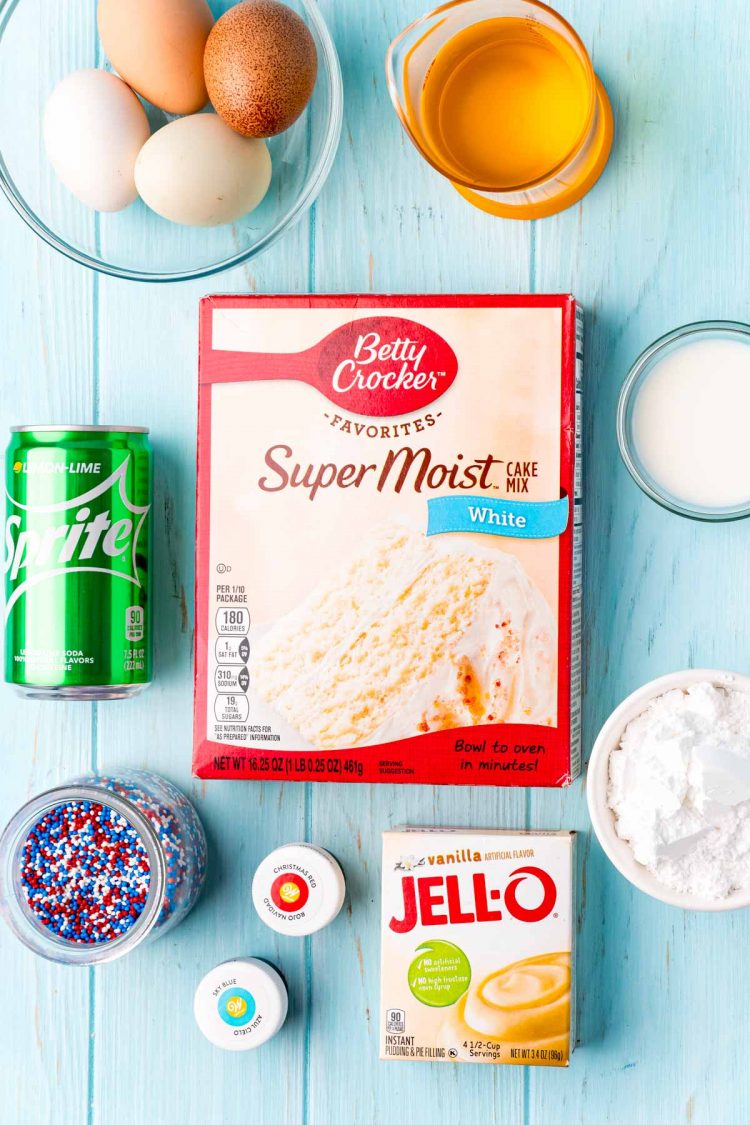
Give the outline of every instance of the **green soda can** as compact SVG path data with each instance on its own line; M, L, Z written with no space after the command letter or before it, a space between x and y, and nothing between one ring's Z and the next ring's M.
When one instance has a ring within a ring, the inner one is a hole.
M5 587L5 678L26 696L51 699L106 700L134 696L150 683L152 672L152 603L150 570L152 486L152 459L146 428L85 426L14 427L6 458Z

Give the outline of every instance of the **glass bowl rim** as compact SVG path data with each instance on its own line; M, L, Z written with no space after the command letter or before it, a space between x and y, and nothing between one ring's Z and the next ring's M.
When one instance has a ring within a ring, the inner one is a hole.
M705 523L730 522L750 517L750 502L724 509L700 508L680 500L658 486L656 481L646 472L631 440L629 423L642 379L646 377L656 360L691 338L722 336L746 338L745 342L750 346L750 324L731 320L707 320L688 323L669 332L658 338L642 352L631 368L623 383L618 400L616 425L618 446L623 462L634 481L647 496L662 507L674 514Z
M74 247L53 231L36 213L29 209L16 186L0 150L0 188L18 215L41 240L67 258L99 274L125 280L148 283L168 283L206 278L240 266L262 253L272 245L305 214L315 201L327 179L337 153L343 122L343 79L337 51L328 26L315 0L299 0L316 32L323 49L321 62L329 83L331 100L330 113L319 155L307 176L302 192L286 212L257 243L219 262L189 270L164 272L154 272L117 266ZM0 46L12 16L23 0L0 0Z

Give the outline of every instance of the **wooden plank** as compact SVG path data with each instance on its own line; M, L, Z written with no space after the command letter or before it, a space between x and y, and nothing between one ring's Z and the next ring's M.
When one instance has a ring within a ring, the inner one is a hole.
M151 1120L162 1122L240 1121L247 1111L247 1080L253 1087L253 1111L261 1121L300 1120L303 1099L305 982L303 944L283 942L259 921L251 905L250 884L256 864L272 848L304 833L304 787L191 781L192 709L194 504L198 301L208 291L305 290L310 233L309 220L302 222L270 256L218 280L170 286L137 286L102 280L100 288L98 350L100 416L102 420L150 425L155 458L154 559L156 621L154 686L134 701L99 706L97 721L97 761L100 768L143 767L168 776L193 798L206 828L211 853L206 896L180 929L118 964L97 971L96 1081L92 1093L96 1120L114 1125L141 1117L144 1088L149 1088ZM263 956L280 967L290 985L291 1009L287 1033L254 1055L241 1058L215 1049L200 1035L192 1016L193 990L205 972L223 960L242 955Z
M3 352L0 386L0 428L4 449L9 426L90 418L93 388L91 356L92 278L42 245L3 200L1 204L0 300ZM7 1121L84 1122L87 1116L91 1008L90 973L46 962L27 951L3 924L0 928L0 1055L4 1079L0 1084L0 1117ZM18 696L7 685L3 690L3 783L0 789L0 820L3 825L28 798L90 768L91 710L86 704L33 703ZM41 20L42 0L30 0L12 50L4 54L0 89L2 105L7 105L6 91L15 90L15 120L2 122L3 153L21 185L39 183L41 150L28 139L34 135L43 103L61 74L86 60L89 46L87 23L72 12L66 37L41 38L34 33Z
M747 319L748 272L742 173L750 153L750 140L743 123L750 107L746 6L731 0L718 23L702 5L650 5L643 0L623 7L570 0L559 5L591 47L595 62L614 99L618 130L613 160L598 188L576 210L536 225L536 288L570 287L586 305L586 554L584 746L588 751L603 720L626 694L652 677L688 666L723 667L748 672L748 615L740 613L748 525L701 526L663 512L641 494L619 461L614 424L617 395L628 369L644 346L661 334L689 320L716 317ZM579 914L580 1050L568 1075L531 1073L529 1121L546 1123L552 1120L696 1122L739 1120L750 1101L750 1088L740 1041L728 1030L742 1017L734 965L737 945L748 939L745 916L699 916L664 907L637 892L614 871L591 836L582 783L569 792L532 794L533 823L581 828L584 901Z
M379 785L373 787L317 785L313 788L310 839L337 854L347 874L350 898L341 919L310 941L309 975L312 982L310 1037L309 1122L409 1121L413 1125L477 1120L521 1121L524 1101L524 1071L378 1061L380 951L380 832L396 824L456 824L524 827L526 796L519 791ZM317 206L314 277L316 291L397 292L525 291L528 287L530 250L528 225L501 223L467 206L453 189L424 163L402 130L388 98L384 75L384 56L389 40L424 10L418 0L343 6L327 0L321 5L334 34L343 63L347 108L342 147L330 181Z

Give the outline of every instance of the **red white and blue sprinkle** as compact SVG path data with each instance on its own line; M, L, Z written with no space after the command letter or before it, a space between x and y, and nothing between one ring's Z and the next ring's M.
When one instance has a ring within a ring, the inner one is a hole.
M29 831L21 853L21 884L28 907L42 925L59 938L79 944L99 944L117 939L128 933L143 912L148 896L151 877L149 857L140 834L125 818L108 806L87 800L70 800L47 811Z
M100 776L96 782L131 804L148 819L160 843L165 869L164 893L161 911L155 925L157 931L179 920L192 905L202 885L206 868L206 844L202 829L193 809L183 794L164 779L151 778L134 772L123 776ZM151 780L151 793L146 787Z

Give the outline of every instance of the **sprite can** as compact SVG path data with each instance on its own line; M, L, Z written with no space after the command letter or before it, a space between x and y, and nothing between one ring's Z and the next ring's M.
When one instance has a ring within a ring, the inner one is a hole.
M138 693L150 682L152 666L152 608L150 566L152 486L152 459L146 429L128 427L78 426L13 428L6 461L6 515L4 545L5 589L5 678L25 695L41 698L96 700L123 698Z

